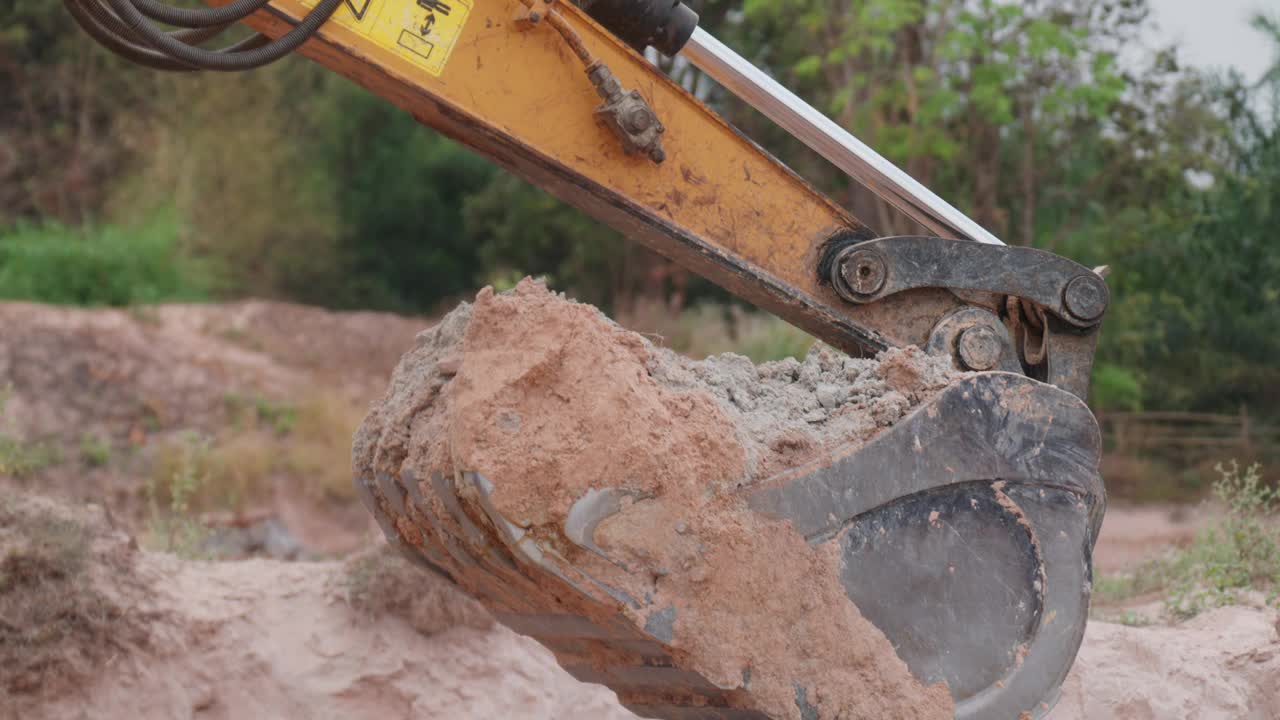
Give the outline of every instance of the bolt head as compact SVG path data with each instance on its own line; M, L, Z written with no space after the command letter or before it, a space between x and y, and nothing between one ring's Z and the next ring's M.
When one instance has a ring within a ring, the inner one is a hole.
M1063 298L1065 309L1074 317L1085 322L1092 322L1101 318L1106 311L1109 304L1109 291L1103 279L1094 273L1079 275L1067 284Z
M998 366L1003 353L1003 345L999 336L995 330L985 325L979 325L964 330L960 335L957 341L957 349L961 362L967 369L978 372L991 370Z
M633 133L638 134L642 133L650 129L654 124L656 120L655 116L646 108L638 107L633 109L627 114L626 121L627 129Z
M857 250L848 255L845 259L841 261L840 270L842 276L850 290L859 295L873 295L879 292L885 286L887 279L887 269L884 259L876 252L864 250Z

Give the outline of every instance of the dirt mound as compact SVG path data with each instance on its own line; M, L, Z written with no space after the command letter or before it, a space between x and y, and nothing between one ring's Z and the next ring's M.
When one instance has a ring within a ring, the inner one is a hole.
M171 557L137 552L134 575L147 585L148 643L121 650L107 646L92 674L73 685L62 683L19 694L0 694L0 718L31 720L80 720L88 710L103 720L168 720L172 718L381 718L385 720L488 720L495 718L562 720L634 720L605 688L581 685L559 669L547 650L494 624L484 611L444 583L394 558L366 558L350 563L281 563L259 560L234 563L190 563Z
M16 303L0 304L0 386L13 386L7 414L28 437L60 437L70 429L123 439L160 428L216 429L228 423L228 395L284 397L300 386L315 382L318 370L336 374L361 387L380 384L426 321L374 313L343 314L285 304L249 302L229 305L146 306L128 310L80 309Z
M1207 613L1180 626L1136 628L1097 622L1089 624L1078 661L1063 688L1063 698L1048 720L1274 720L1280 716L1280 617L1275 612L1245 608L1226 608Z
M150 588L137 576L137 553L128 536L111 529L100 507L76 511L41 498L21 497L0 493L0 699L38 701L82 684L111 658L148 648L151 638L146 626L157 619L157 614L142 608L150 595Z
M12 388L6 413L25 437L67 440L68 432L91 433L124 441L152 430L171 427L213 430L228 422L224 399L229 393L280 394L292 379L283 369L260 355L200 333L146 319L145 311L88 310L17 304L0 305L0 382Z
M1171 548L1182 547L1191 543L1197 533L1208 527L1221 511L1211 505L1202 504L1194 506L1135 506L1113 505L1108 507L1093 556L1095 571L1104 574L1120 572L1131 569Z
M319 375L350 386L366 402L383 389L387 376L418 333L432 323L427 319L372 312L332 312L294 304L259 301L246 301L224 305L177 305L156 307L155 316L164 327L188 330L215 337L268 357L280 365L306 370L311 375Z
M883 635L861 616L839 583L838 560L831 548L812 548L785 523L772 522L749 510L736 491L835 444L869 436L898 419L952 377L946 367L917 353L893 353L879 362L853 360L821 349L804 360L756 367L743 358L724 356L694 364L618 327L593 308L568 301L527 280L509 294L485 292L422 337L393 376L392 387L356 437L355 464L358 476L479 472L495 486L491 501L504 517L564 553L575 564L632 598L646 598L644 609L620 606L640 628L672 616L672 645L693 657L690 665L723 689L749 687L778 718L800 718L805 703L824 717L942 718L951 715L951 698L944 687L921 688ZM594 538L612 562L606 562L570 542L563 533L570 507L589 493L608 490L626 496L622 511L600 524Z
M426 321L374 313L339 313L278 303L246 302L227 305L143 306L126 310L65 308L16 303L0 304L0 442L30 449L19 468L0 467L0 486L101 502L131 532L142 534L150 512L143 488L150 482L165 486L173 476L187 470L207 478L193 509L220 518L219 548L266 547L259 536L284 528L289 537L320 553L351 550L370 520L351 500L347 455L348 442L368 403L381 391L399 355ZM237 538L247 516L257 524Z

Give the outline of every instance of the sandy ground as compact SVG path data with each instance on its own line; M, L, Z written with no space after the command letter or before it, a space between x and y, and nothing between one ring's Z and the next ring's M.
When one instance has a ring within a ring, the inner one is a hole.
M179 718L361 718L433 720L622 720L635 717L618 706L608 689L578 683L557 667L550 653L535 643L482 620L448 612L447 601L401 613L372 616L348 602L352 571L341 563L285 563L257 560L229 563L191 563L168 556L140 553L136 572L156 593L145 605L161 612L150 651L108 661L89 681L61 691L57 697L16 697L1 704L0 717L39 720L94 718L141 720ZM1276 612L1228 607L1177 627L1132 628L1102 623L1091 624L1081 657L1050 720L1273 720L1280 717L1280 644ZM400 580L424 598L441 591L441 582L404 565Z
M1063 698L1048 720L1193 720L1274 720L1280 717L1280 642L1277 638L1279 616L1275 612L1244 608L1224 608L1198 617L1177 627L1134 628L1099 622L1090 623L1078 661L1064 687Z
M139 571L154 582L160 592L154 603L168 615L152 629L160 637L151 653L118 658L101 668L92 682L62 691L55 699L14 698L0 714L4 718L47 719L114 718L134 720L285 718L316 720L347 718L442 720L521 718L616 720L634 717L620 708L607 688L579 684L557 666L548 650L503 628L453 627L428 636L400 617L370 618L350 607L343 598L344 567L340 564L281 563L261 560L215 564L185 564L172 558L152 556L143 560Z
M1187 546L1200 531L1206 528L1215 518L1217 510L1209 504L1194 506L1135 506L1116 504L1108 508L1094 556L1095 571L1103 573L1112 573L1129 569L1152 557L1171 548Z

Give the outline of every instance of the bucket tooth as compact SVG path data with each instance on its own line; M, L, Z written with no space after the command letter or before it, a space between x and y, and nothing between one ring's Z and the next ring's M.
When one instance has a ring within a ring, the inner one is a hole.
M605 559L611 559L595 544L594 533L601 522L619 513L622 508L622 500L631 494L623 490L612 488L590 490L573 504L565 520L564 532L567 538L580 547L590 551Z

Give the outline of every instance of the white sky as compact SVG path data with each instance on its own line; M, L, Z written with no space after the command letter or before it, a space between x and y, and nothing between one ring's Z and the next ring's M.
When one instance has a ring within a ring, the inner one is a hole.
M1251 81L1256 81L1274 60L1272 47L1264 36L1247 25L1252 12L1260 11L1280 16L1280 0L1151 0L1159 30L1156 39L1160 44L1177 43L1186 62L1206 68L1236 67Z

